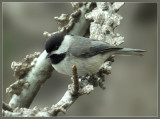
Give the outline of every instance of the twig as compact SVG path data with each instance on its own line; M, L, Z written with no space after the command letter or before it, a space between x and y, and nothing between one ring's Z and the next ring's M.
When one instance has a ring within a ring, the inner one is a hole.
M77 70L77 68L74 64L72 68L73 74L73 80L74 88L72 96L73 94L73 96L77 96L78 95L79 87L78 75Z

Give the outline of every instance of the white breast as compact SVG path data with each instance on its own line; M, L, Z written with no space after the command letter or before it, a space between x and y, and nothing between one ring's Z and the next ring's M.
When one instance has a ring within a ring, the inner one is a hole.
M75 65L77 66L77 71L79 76L82 76L88 74L93 74L97 72L98 72L98 71L100 67L109 56L110 55L102 55L101 54L88 58L79 58L72 56L68 57L68 56L62 61L58 64L52 66L56 69L54 70L58 71L60 73L65 74L71 76L72 76L72 66Z

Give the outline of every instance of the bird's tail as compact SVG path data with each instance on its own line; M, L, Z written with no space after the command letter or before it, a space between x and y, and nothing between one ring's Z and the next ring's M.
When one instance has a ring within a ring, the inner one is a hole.
M145 50L139 49L126 48L122 48L124 49L121 49L115 52L115 54L126 55L130 55L143 56L144 52L147 52Z

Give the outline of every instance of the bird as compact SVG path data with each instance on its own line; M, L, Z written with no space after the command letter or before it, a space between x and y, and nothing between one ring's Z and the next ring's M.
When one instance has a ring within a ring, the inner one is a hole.
M112 55L134 55L143 56L144 51L146 50L139 49L127 48L123 48L115 46L113 46L108 43L94 39L87 38L82 36L75 35L64 32L62 32L54 35L48 39L46 40L45 47L47 54L46 58L50 58L51 63L53 67L57 72L70 76L72 76L72 67L74 64L77 68L77 72L79 76L82 76L96 74L99 70L100 67L106 60L108 58Z

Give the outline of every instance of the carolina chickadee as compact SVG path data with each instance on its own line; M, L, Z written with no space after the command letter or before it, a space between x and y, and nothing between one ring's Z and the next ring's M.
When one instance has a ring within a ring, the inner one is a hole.
M71 76L72 74L72 66L75 65L77 66L77 71L79 76L83 76L89 74L89 75L94 74L98 72L100 67L109 56L117 54L128 55L143 55L141 54L145 51L140 49L123 48L112 46L105 42L100 41L96 40L91 40L91 39L80 36L65 34L67 33L60 33L53 36L46 41L45 47L47 54L48 52L47 58L50 58L52 65L57 72Z

